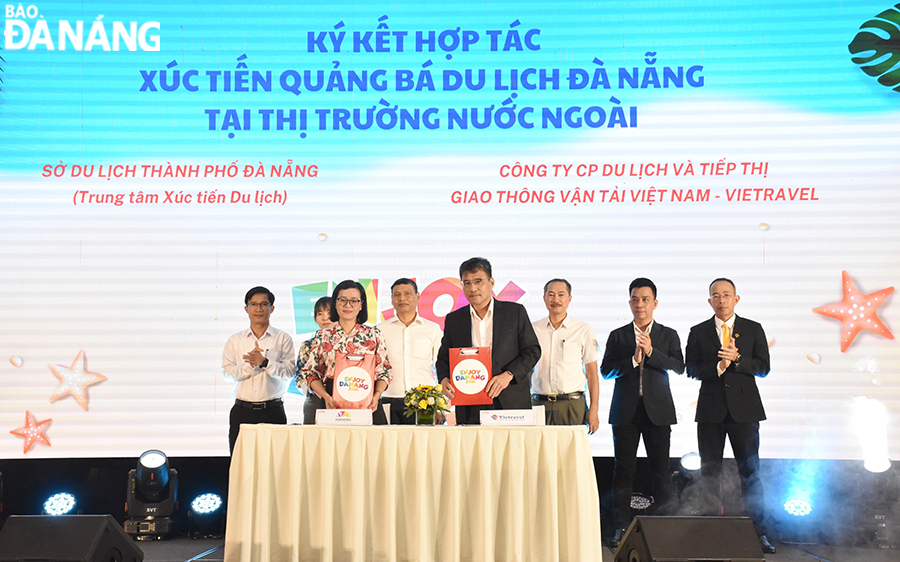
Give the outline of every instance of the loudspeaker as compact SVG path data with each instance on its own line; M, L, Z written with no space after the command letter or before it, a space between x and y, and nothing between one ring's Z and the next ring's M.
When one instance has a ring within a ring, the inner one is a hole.
M74 515L70 516L10 516L0 533L0 562L48 561L69 562L141 562L144 555L111 515Z
M637 516L632 522L614 557L615 562L685 562L708 561L735 562L764 562L764 556L752 521L746 517L665 517Z

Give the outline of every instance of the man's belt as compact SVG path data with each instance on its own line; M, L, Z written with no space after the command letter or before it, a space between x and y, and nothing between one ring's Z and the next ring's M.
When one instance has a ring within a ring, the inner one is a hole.
M282 407L282 399L281 398L260 402L252 402L236 399L236 404L244 408L256 410L263 410L276 407Z
M532 394L533 399L543 402L547 402L568 401L581 399L585 396L583 392L579 391L580 392L575 392L562 394L548 395Z

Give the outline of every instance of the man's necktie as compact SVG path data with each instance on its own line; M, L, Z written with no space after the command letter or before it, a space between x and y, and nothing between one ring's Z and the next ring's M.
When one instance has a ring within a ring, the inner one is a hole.
M639 373L639 395L643 397L643 380L644 362L646 358L642 351L642 356L641 360L638 365Z
M722 339L722 346L727 348L730 344L731 337L730 330L727 324L723 324Z

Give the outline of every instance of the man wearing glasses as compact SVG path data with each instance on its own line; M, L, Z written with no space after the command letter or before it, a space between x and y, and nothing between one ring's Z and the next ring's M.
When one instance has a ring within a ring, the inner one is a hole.
M282 400L295 369L295 356L292 338L286 333L270 326L269 319L274 309L274 294L264 287L254 287L247 292L244 299L246 311L250 320L250 327L231 336L226 343L223 353L222 368L225 380L236 383L233 392L235 403L230 413L229 447L233 451L241 424L256 424L260 423L287 424L286 416Z
M491 347L492 377L486 387L487 394L494 400L490 405L456 406L456 419L458 424L480 424L480 410L505 409L531 409L530 395L532 371L541 354L540 345L524 307L517 303L498 301L492 297L493 281L490 261L476 256L462 263L459 270L463 291L469 305L447 315L436 367L437 374L445 393L452 398L453 388L450 382L449 350L453 348L476 347Z
M721 474L726 435L730 441L740 476L745 507L756 528L763 552L775 554L775 547L767 540L764 519L764 490L759 474L759 422L767 419L755 380L767 376L771 367L766 336L760 323L735 315L734 310L740 299L731 280L719 277L710 284L708 301L715 313L713 317L691 328L686 348L685 361L688 376L701 381L696 417L701 465L702 486L707 511L721 514Z

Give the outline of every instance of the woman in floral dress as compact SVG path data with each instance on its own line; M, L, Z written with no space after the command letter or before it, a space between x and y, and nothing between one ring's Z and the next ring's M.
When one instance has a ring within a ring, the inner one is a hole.
M346 280L336 286L332 295L331 320L335 322L333 326L319 331L311 341L309 356L300 370L300 374L308 387L318 396L323 399L325 408L334 408L333 389L335 359L336 353L359 354L370 354L375 356L374 380L375 384L373 397L368 407L373 410L374 424L379 425L386 423L383 409L379 407L381 396L391 379L389 362L383 336L378 328L365 323L368 318L367 302L364 288L356 281Z

